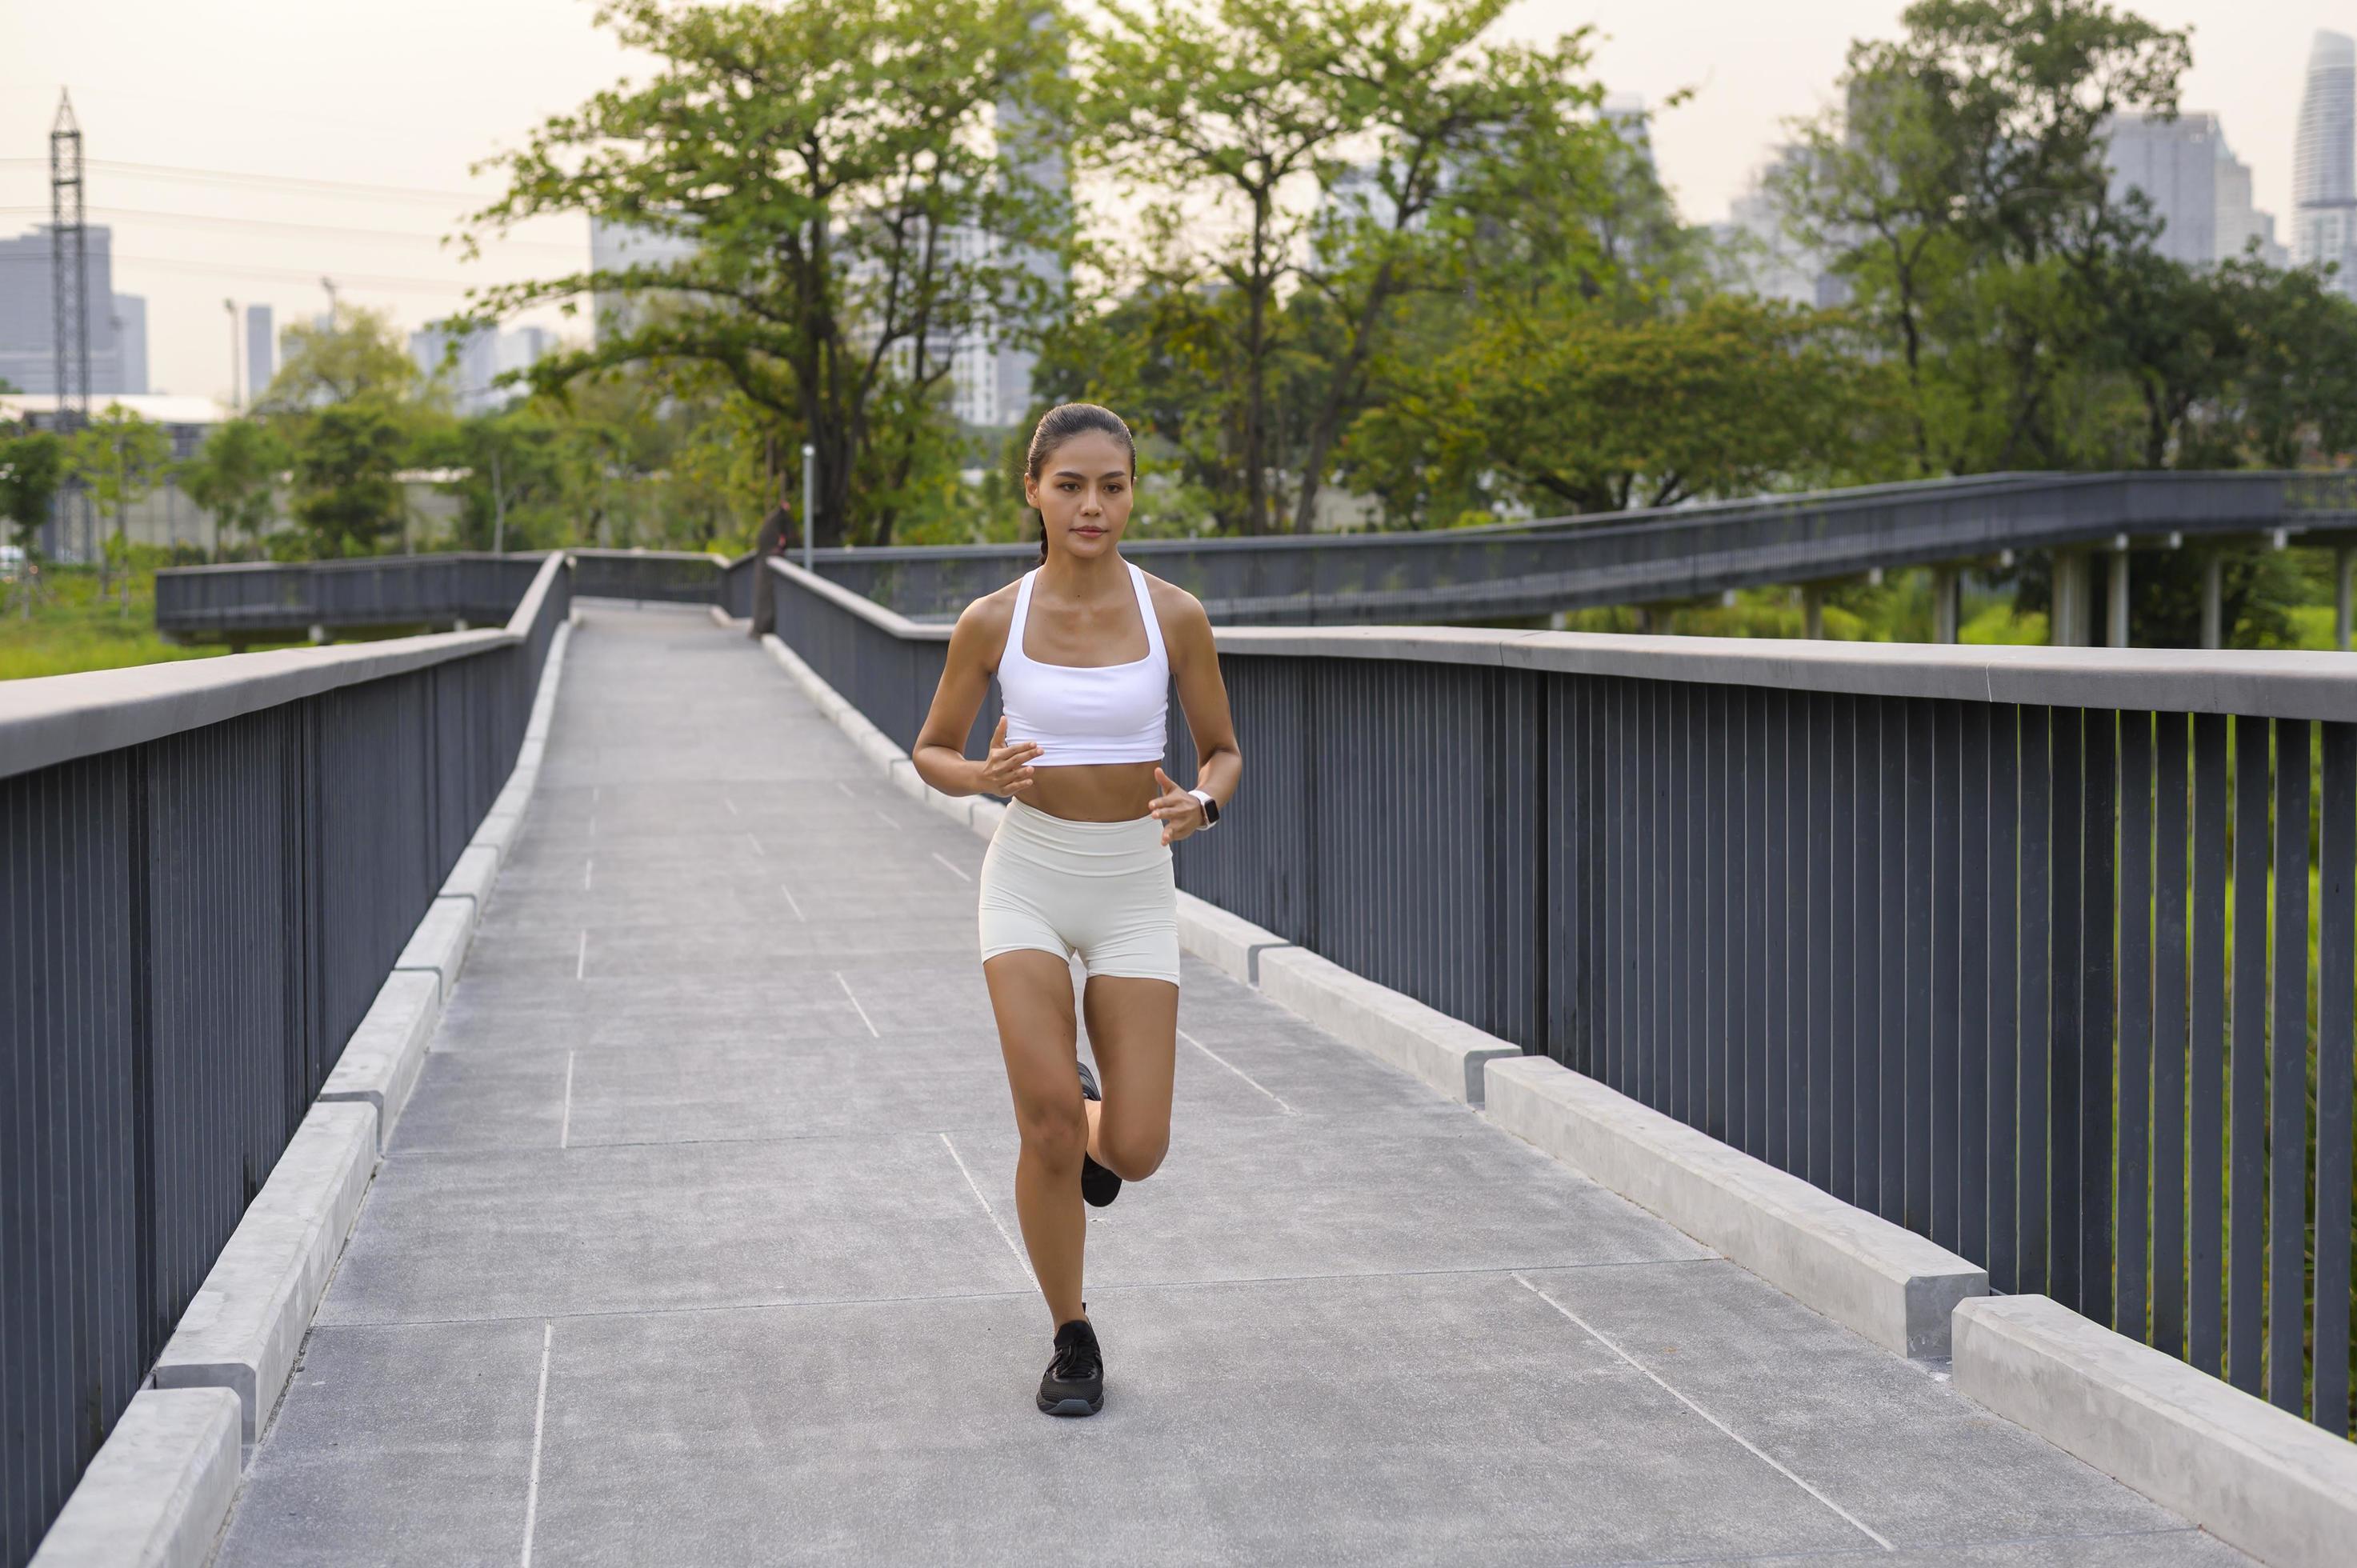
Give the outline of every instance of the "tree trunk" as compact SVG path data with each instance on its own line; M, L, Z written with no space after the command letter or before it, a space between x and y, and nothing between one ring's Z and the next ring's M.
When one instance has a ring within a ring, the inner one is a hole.
M1265 195L1255 191L1251 261L1250 309L1247 350L1247 395L1243 445L1245 466L1246 532L1255 536L1268 532L1265 444L1265 362L1264 336L1265 325L1267 282L1263 273L1268 202Z

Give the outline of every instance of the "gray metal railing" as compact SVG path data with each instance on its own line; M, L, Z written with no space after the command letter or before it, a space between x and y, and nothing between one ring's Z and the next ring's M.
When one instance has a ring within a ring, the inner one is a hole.
M2040 1292L2343 1434L2351 1432L2352 1015L2357 999L2357 671L2347 655L1933 647L1405 628L1222 628L1217 639L1246 764L1243 794L1220 828L1179 853L1178 885L1382 983L1574 1068L1986 1265L1997 1291ZM937 683L949 635L778 562L779 636L898 744L911 742ZM1190 782L1195 764L1173 693L1169 770Z
M716 603L722 576L730 565L726 557L706 553L630 550L577 549L571 552L575 564L575 594L580 597L602 597L658 602Z
M285 650L0 683L0 1564L24 1564L168 1337L514 764L550 643L571 602L564 556L500 562L531 576L505 627L329 649Z
M462 623L496 626L503 623L532 582L544 556L450 553L375 557L298 564L246 564L163 569L156 575L156 618L158 629L170 637L218 639L301 636L313 626L347 629Z
M1999 553L2114 544L2164 545L2171 539L2274 533L2318 540L2357 528L2357 475L2314 473L2007 474L1466 529L1412 532L1186 540L1125 539L1123 553L1196 595L1219 625L1428 623L1530 616L1563 609L1695 599L1733 589L1831 580L1870 571L1995 558ZM825 576L915 619L952 616L1037 563L1036 544L821 550L813 563Z

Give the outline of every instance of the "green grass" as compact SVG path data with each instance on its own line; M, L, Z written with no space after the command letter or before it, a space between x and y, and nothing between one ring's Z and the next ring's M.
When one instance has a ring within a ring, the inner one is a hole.
M21 679L215 655L226 650L217 647L177 647L164 641L154 629L153 569L134 572L128 605L122 602L119 579L102 600L95 569L49 565L43 570L27 615L26 584L21 581L0 587L0 679Z

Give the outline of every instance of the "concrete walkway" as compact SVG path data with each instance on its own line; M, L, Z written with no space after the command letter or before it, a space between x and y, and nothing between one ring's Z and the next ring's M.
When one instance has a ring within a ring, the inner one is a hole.
M983 843L889 790L768 659L703 615L588 603L571 650L539 797L231 1524L220 1564L1396 1562L1534 1563L1811 1562L1857 1554L1916 1563L2211 1564L2245 1561L2150 1503L1952 1392L1936 1371L1874 1348L1485 1122L1189 959L1172 1147L1161 1172L1092 1218L1089 1301L1109 1358L1106 1409L1086 1422L1043 1418L1031 1403L1050 1334L1014 1235L1012 1114L974 951L973 903Z

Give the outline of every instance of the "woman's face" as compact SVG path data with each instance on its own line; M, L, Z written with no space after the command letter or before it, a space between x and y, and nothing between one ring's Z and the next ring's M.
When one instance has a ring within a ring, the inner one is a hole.
M1134 489L1130 455L1123 444L1107 433L1088 430L1065 440L1049 454L1039 477L1026 476L1027 500L1040 513L1051 550L1061 549L1082 558L1103 553L1116 546L1130 513Z

